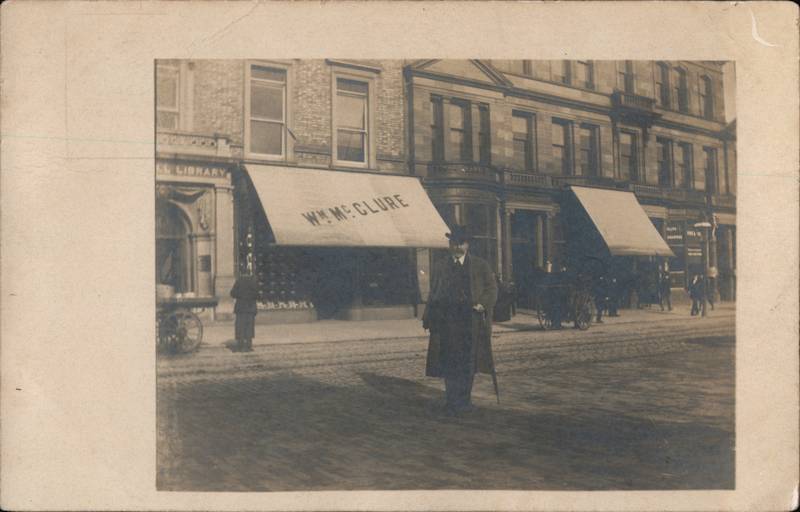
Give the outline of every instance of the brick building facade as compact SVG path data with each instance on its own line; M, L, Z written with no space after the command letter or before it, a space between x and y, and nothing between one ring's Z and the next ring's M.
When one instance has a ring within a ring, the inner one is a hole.
M216 317L227 317L233 309L228 294L235 276L249 267L258 274L262 283L263 307L269 314L260 317L277 321L301 321L324 317L360 318L410 316L417 301L412 249L278 247L270 243L268 220L261 218L247 172L258 172L250 164L349 172L407 174L405 139L406 134L402 61L296 60L232 61L157 61L157 215L159 219L157 269L160 284L171 286L177 294L217 297ZM217 219L205 229L200 226L199 201L205 201L206 215Z
M417 248L289 247L271 244L269 220L260 214L250 174L296 168L418 177L445 221L467 223L476 235L474 250L489 259L503 280L523 283L538 269L566 262L571 234L563 213L565 192L571 184L633 192L676 256L670 262L674 286L683 286L691 274L702 270L706 253L711 267L719 267L719 290L723 298L733 298L735 259L735 125L725 125L721 65L717 62L428 60L424 61L290 60L161 60L156 63L156 149L157 277L161 292L218 299L215 317L228 317L233 309L228 293L236 275L250 268L261 277L265 318L277 321L308 321L317 318L388 318L414 315L414 307L425 298L429 283L430 253ZM693 226L706 219L716 226L706 232ZM643 264L633 259L619 263L630 267Z

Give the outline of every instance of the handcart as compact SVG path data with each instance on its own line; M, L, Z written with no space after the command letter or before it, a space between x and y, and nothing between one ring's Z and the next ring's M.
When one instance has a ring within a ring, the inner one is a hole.
M172 297L165 298L161 297L157 298L157 344L159 352L173 354L193 352L202 343L203 326L201 321L193 310L215 307L219 301L215 298L179 297Z

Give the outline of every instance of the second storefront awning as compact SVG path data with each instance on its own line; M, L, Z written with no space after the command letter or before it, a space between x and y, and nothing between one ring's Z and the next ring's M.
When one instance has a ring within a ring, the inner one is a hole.
M246 168L278 245L303 246L340 246L446 248L449 242L445 236L449 229L433 205L418 179L413 177L381 175L359 172L348 172L249 164Z
M573 186L572 190L598 230L612 255L619 256L675 256L658 232L637 200L634 194L630 192Z

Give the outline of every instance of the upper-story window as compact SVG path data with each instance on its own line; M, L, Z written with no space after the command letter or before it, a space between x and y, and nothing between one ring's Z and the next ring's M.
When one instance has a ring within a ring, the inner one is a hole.
M555 171L564 175L568 175L572 174L572 125L570 121L554 118L552 119L552 152Z
M714 118L714 108L713 101L714 97L713 88L713 83L710 77L706 76L702 76L700 84L700 99L701 115L705 118L710 120Z
M369 82L345 78L337 78L334 115L335 133L335 160L340 163L353 164L367 166L369 162Z
M553 61L551 66L553 75L552 80L556 82L560 82L564 84L571 85L572 83L572 72L571 61L567 60L562 60L560 61Z
M689 103L688 94L688 84L686 71L681 68L675 68L675 81L674 86L678 109L681 113L688 113L688 107Z
M479 147L479 162L482 164L489 164L491 161L491 144L490 121L490 113L489 106L484 104L478 105L479 123L478 133Z
M444 116L443 99L438 96L431 96L432 120L431 124L432 138L432 160L439 162L444 160Z
M466 162L472 161L471 128L471 114L469 102L458 100L451 100L448 104L448 109L449 146L452 150L451 155L448 159Z
M675 171L674 174L674 186L677 188L691 188L693 179L692 150L692 144L684 142L680 142L675 145L674 150Z
M180 65L177 61L169 60L158 61L156 68L156 129L171 130L178 130L180 121Z
M284 158L286 153L287 73L285 68L256 65L250 65L249 70L249 84L248 91L246 132L245 136L248 155L277 159Z
M599 176L599 128L593 125L582 123L579 128L580 157L579 174L583 176Z
M669 187L672 183L672 141L668 139L658 137L656 141L657 145L658 180L658 185Z
M671 104L670 98L671 90L670 91L669 64L662 62L657 63L656 78L656 90L659 103L663 108L669 108Z
M704 180L705 190L709 193L713 194L717 193L717 152L715 148L704 147L703 149L705 158L704 167Z
M574 82L576 86L582 87L588 89L594 89L594 70L593 61L576 61L575 78Z
M626 59L618 69L619 88L620 86L624 92L632 94L635 92L634 70L633 61L627 60Z
M622 180L638 181L639 172L638 171L638 154L637 137L635 133L623 131L619 133L619 144L620 164L619 175Z
M531 113L514 111L512 117L513 145L513 164L515 169L524 170L535 170L536 166L535 157L534 116Z

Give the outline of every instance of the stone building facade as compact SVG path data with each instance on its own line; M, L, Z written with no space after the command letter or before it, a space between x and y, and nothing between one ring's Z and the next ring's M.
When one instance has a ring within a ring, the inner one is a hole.
M673 287L685 287L692 274L705 271L705 265L718 268L718 287L723 299L733 299L735 279L735 133L724 121L722 62L474 60L429 60L410 63L405 69L410 133L409 164L414 175L423 176L427 189L445 219L471 225L478 235L476 250L491 261L502 278L521 286L549 264L558 267L566 264L571 229L562 213L566 187L574 185L631 191L676 255L669 262ZM636 258L616 258L612 264L627 272L655 262Z

